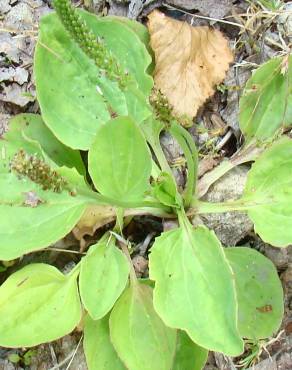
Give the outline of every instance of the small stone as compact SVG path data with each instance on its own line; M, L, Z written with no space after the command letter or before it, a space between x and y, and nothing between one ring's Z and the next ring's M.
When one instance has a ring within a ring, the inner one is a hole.
M33 16L31 8L26 4L26 3L22 2L14 6L7 15L5 19L5 24L4 22L5 27L10 28L14 30L21 30L21 31L25 30L32 29L34 21L33 20Z
M146 272L148 268L148 262L144 257L140 255L137 255L133 257L132 261L137 277L142 277Z
M10 67L8 68L1 68L0 71L0 82L5 81L17 82L20 85L24 85L22 84L28 81L28 79L29 75L27 70L23 68L19 67L13 68L14 67Z
M7 86L3 84L0 85L1 89L2 87L2 91L0 94L0 100L14 104L21 107L25 107L28 103L34 101L35 97L30 94L26 89L26 88L25 84L23 87L19 86L17 83L13 83Z
M274 263L278 270L283 270L288 267L289 253L291 254L292 250L292 248L291 247L285 248L278 248L271 246L265 243L262 249L263 254L267 257Z
M234 246L248 234L253 228L253 224L246 213L236 212L228 212L224 213L218 213L201 215L201 218L207 227L215 232L220 241L226 246ZM236 200L242 195L246 180L247 174L249 168L245 166L241 166L233 169L220 179L214 183L203 199L204 201L213 202L224 202L228 200Z
M59 341L60 345L60 346L59 350L60 354L58 357L58 362L62 362L70 353L74 353L74 351L76 351L77 346L79 342L79 338L75 335L74 334L72 335L68 335L64 337ZM79 344L77 352L74 354L74 358L72 355L72 361L70 367L71 369L80 370L88 370L83 349L81 344L80 346ZM113 369L108 369L111 370Z
M232 7L232 0L203 0L205 1L199 0L167 0L166 3L170 4L183 9L191 10L195 9L200 11L203 15L218 19L222 19L225 16L231 11Z
M18 66L15 70L14 79L13 77L14 82L16 82L21 85L24 85L22 84L28 81L28 79L29 75L27 70L23 68L19 67Z
M0 15L2 15L10 11L11 7L9 3L9 0L1 0L0 3Z
M286 3L283 8L283 13L279 15L277 21L283 28L284 33L291 39L292 37L292 3L290 2Z
M0 359L0 370L16 370L16 368L12 363L7 360L4 360ZM18 366L17 367L18 369Z
M15 41L9 33L4 32L0 32L0 37L1 53L5 54L12 62L19 63L19 56L20 52L19 49L23 40L19 39L17 40L18 45L15 45Z
M12 78L15 73L15 69L12 67L8 67L10 68L1 68L0 71L0 82L6 81L10 81L14 80Z
M286 289L291 291L291 296L292 294L292 264L289 265L289 266L281 276L281 278L284 284L285 287L286 285Z

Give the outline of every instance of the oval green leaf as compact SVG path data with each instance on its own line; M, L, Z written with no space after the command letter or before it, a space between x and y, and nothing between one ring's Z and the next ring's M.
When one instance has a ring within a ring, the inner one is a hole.
M76 276L73 275L65 276L53 266L42 264L33 264L27 266L13 274L5 281L0 288L0 345L6 347L28 347L55 340L64 336L72 331L81 319L81 306L79 298L76 280Z
M292 99L292 57L285 56L271 59L266 63L260 66L254 73L247 83L240 101L240 116L239 114L240 127L245 136L247 142L254 138L263 141L273 138L277 131L281 128L289 127L292 123L292 111L291 107Z
M98 196L92 192L86 184L83 178L74 167L75 165L83 173L79 154L59 143L44 125L39 116L26 114L18 116L11 121L10 130L4 135L4 139L0 143L0 150L2 157L0 163L0 191L1 195L0 206L0 259L7 260L16 258L26 253L46 247L69 233L82 216L87 204ZM27 170L18 172L14 168L11 172L11 163L26 166ZM73 168L60 167L53 161L70 165ZM56 190L56 181L62 181L63 185L60 190ZM39 180L32 181L33 177ZM40 143L45 147L41 148Z
M131 115L137 122L141 122L151 114L146 97L152 86L152 79L145 72L151 61L150 57L145 47L139 38L131 28L121 22L110 19L98 18L94 15L83 11L79 13L96 36L103 38L108 48L117 59L131 74L133 83L122 91L118 84L108 79L96 65L78 46L71 38L58 18L56 14L50 14L42 18L38 43L35 54L35 75L38 99L44 121L60 141L73 148L78 149L88 150L94 139L96 131L101 125L110 119L112 114ZM145 95L140 91L145 91Z
M283 297L283 289L275 267L271 261L255 250L245 247L237 247L233 248L227 248L225 253L230 263L234 273L239 310L238 325L241 336L249 339L256 340L270 337L277 332L281 324L284 310Z
M177 340L176 353L174 363L172 370L201 370L203 369L208 357L208 352L206 349L201 347L194 343L184 331L178 330Z
M141 23L137 21L124 17L108 16L106 19L114 18L117 21L121 22L131 28L139 38L142 42L146 48L148 52L151 57L150 62L152 58L152 63L148 66L147 71L150 75L152 75L155 67L154 62L154 55L153 51L150 46L150 36L147 27L145 26ZM151 87L152 88L153 86L153 81ZM143 60L146 60L145 56Z
M106 239L90 247L90 249L86 256L82 259L79 280L80 293L82 301L86 309L94 320L98 320L108 313L124 289L128 281L129 269L129 264L125 256L115 245L114 237L110 240Z
M116 351L126 367L132 370L167 370L171 369L174 356L176 341L176 331L165 326L153 308L152 295L152 288L144 284L136 283L127 288L116 303L110 315L110 337Z
M89 152L88 158L89 170L90 175L97 190L102 194L110 198L125 201L134 201L138 199L142 199L144 193L149 186L149 180L152 166L150 153L145 140L139 128L131 118L127 117L120 117L110 121L98 130L95 140Z
M88 26L92 29L95 34L104 39L106 44L113 54L121 64L135 79L141 92L147 97L150 95L154 83L152 77L147 73L148 68L152 61L150 54L149 42L150 38L146 27L139 22L122 17L113 16L96 18L94 15L87 12L82 11L81 14ZM129 55L129 46L131 48L131 52ZM146 46L148 41L148 49Z
M242 201L248 211L248 214L254 224L255 230L264 241L278 247L285 247L292 243L292 180L292 140L286 138L282 138L265 151L253 165L249 172Z
M84 334L84 338L83 345L86 358L86 362L89 370L126 370L114 349L114 348L110 340L109 327L109 314L100 320L94 321L87 315L85 319Z
M9 126L9 131L3 135L3 139L10 142L8 143L18 150L23 146L25 141L37 142L45 154L59 166L65 166L69 168L76 168L80 174L85 174L85 168L81 157L79 151L72 150L71 148L67 147L59 141L57 139L47 127L43 121L40 115L27 113L25 114L20 114L11 119Z
M10 260L21 256L24 254L47 247L52 243L60 239L70 232L81 217L86 207L86 202L84 198L80 196L72 196L70 192L65 190L60 193L41 189L41 186L27 180L26 178L20 179L13 173L0 174L0 192L1 196L0 205L0 260Z
M153 185L153 193L156 198L164 205L176 208L180 208L182 205L182 200L180 195L177 189L175 181L172 176L171 176L166 172L161 172Z
M171 327L185 330L193 341L202 347L234 356L240 354L243 349L243 344L237 329L237 305L232 271L219 241L213 232L202 226L194 228L185 220L180 228L164 233L156 239L151 249L149 271L150 279L155 280L154 297L154 305L155 309L166 324Z

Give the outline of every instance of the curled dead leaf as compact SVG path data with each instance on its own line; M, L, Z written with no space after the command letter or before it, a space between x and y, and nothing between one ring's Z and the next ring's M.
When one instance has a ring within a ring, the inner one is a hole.
M109 206L101 206L97 205L95 206L89 206L85 211L82 217L77 224L73 230L74 235L77 240L81 241L85 235L93 236L96 230L101 227L114 220L116 215L116 212L114 208Z
M198 109L214 92L214 86L223 81L230 64L233 60L233 56L231 51L228 46L228 42L224 37L220 31L204 27L192 27L188 23L175 20L166 16L155 9L148 17L148 25L151 41L151 46L155 54L155 59L156 65L154 73L155 86L166 96L173 107L176 114L181 116L186 115L192 118L196 115Z
M93 236L96 231L107 224L116 220L116 209L110 206L92 205L87 208L79 221L72 231L74 236L80 243L80 251L83 251L86 247L86 242L84 238L86 235ZM124 209L124 217L142 215L153 214L153 209L139 209L132 208L134 209ZM164 215L167 217L167 214Z

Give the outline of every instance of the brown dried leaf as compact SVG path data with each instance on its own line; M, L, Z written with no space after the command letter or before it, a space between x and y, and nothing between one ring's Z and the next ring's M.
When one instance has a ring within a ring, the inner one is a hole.
M179 115L195 116L199 107L214 93L214 86L222 82L229 67L229 65L233 60L233 56L228 46L228 42L221 33L220 31L204 27L192 27L188 23L175 20L166 16L155 9L149 16L148 26L151 39L151 46L154 51L156 64L154 75L156 87L162 91L167 97L169 101L174 108L175 113Z
M109 206L95 205L93 206L89 206L85 211L83 215L77 224L72 231L75 238L80 241L81 250L83 250L86 244L84 238L86 235L93 236L95 231L111 222L115 221L116 217L116 208ZM139 215L146 214L144 215L150 214L150 210L145 209L145 211L141 211L141 209L131 209L124 209L124 217Z
M89 235L93 236L96 230L101 227L114 220L116 215L116 212L114 208L109 206L101 206L97 205L95 206L91 206L86 209L82 217L78 223L73 230L74 235L77 240L81 241L85 235Z

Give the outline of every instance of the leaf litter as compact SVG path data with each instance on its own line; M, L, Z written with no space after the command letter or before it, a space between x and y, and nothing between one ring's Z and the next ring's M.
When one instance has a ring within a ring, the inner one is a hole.
M214 87L224 80L225 76L230 64L233 60L233 56L228 44L227 40L220 31L206 27L193 27L186 22L181 22L168 17L155 9L148 17L148 27L150 34L151 42L151 46L154 51L156 64L154 75L154 80L157 88L166 96L173 107L176 114L181 115L186 115L192 118L196 115L198 110L207 99L215 93Z

